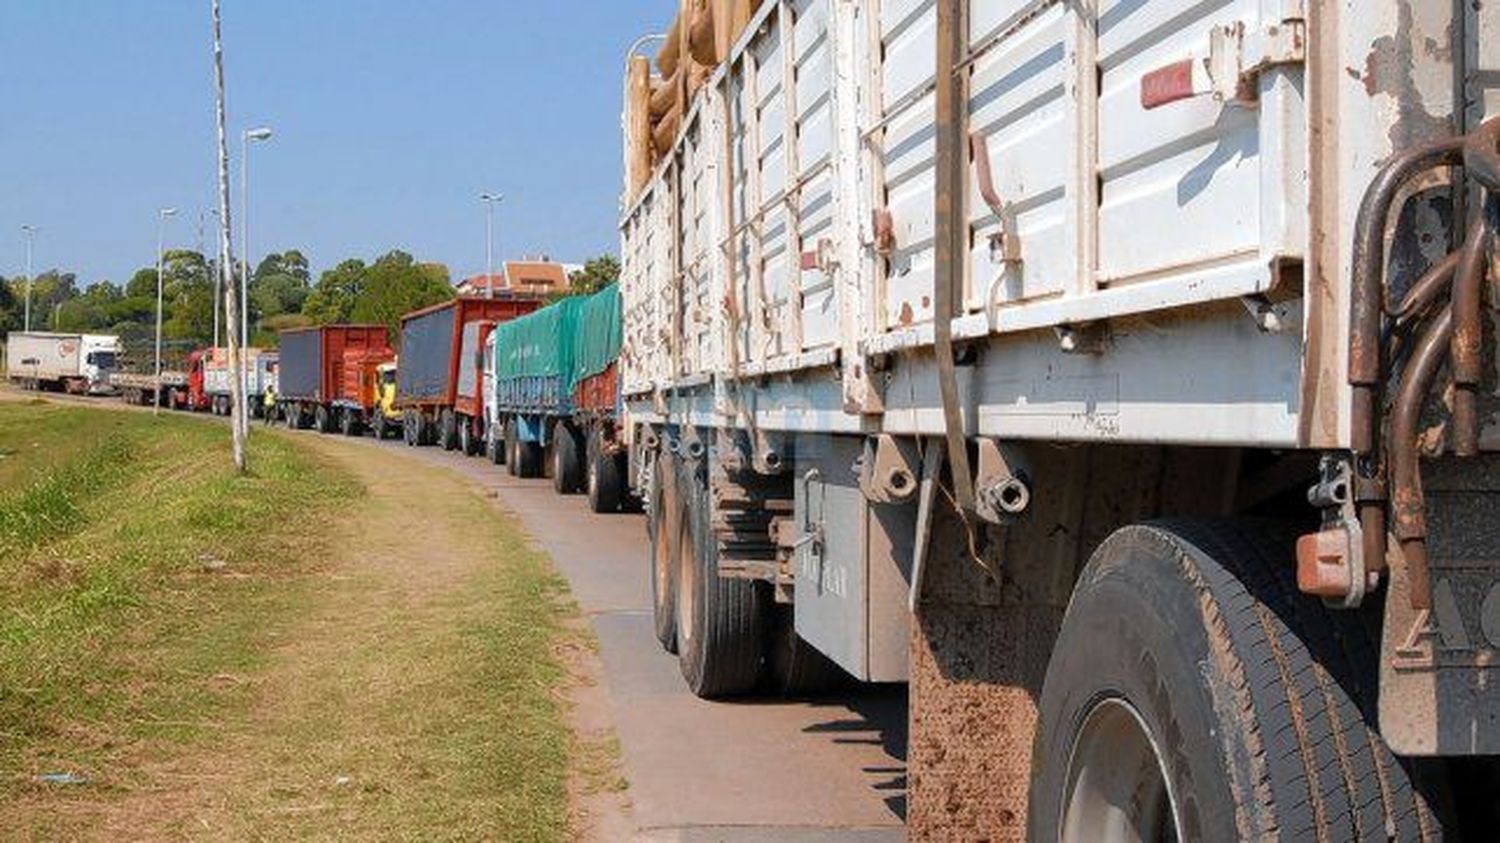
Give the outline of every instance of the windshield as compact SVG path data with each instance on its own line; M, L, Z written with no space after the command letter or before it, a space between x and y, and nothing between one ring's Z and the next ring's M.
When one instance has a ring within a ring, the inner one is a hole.
M95 351L88 354L86 360L87 364L98 367L102 369L112 369L116 367L116 353L111 351Z
M396 380L396 373L394 369L388 369L380 373L380 383L385 386L394 385Z

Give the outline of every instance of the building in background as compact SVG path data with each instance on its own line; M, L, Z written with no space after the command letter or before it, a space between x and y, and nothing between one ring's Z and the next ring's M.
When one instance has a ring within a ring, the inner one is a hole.
M561 263L542 259L536 260L506 261L501 272L488 275L480 274L462 280L457 286L458 294L482 296L491 288L498 292L545 294L564 291L568 285L568 266Z

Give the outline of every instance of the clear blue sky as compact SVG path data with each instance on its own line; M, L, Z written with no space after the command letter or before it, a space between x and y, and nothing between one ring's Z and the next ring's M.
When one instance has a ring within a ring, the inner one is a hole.
M239 132L253 124L274 126L276 138L251 150L252 252L302 247L318 272L351 255L368 259L392 247L448 264L456 279L484 269L484 221L480 190L503 191L507 201L497 214L499 251L506 257L543 252L567 262L618 249L614 225L621 182L619 118L624 51L638 35L666 27L677 0L425 0L421 3L342 0L222 0L236 216L238 212ZM154 263L156 207L178 206L182 214L170 224L169 243L197 247L199 211L214 206L215 158L209 0L2 0L0 18L0 275L20 274L25 264L21 224L37 224L36 267L76 271L83 285L105 278L122 283L135 268Z

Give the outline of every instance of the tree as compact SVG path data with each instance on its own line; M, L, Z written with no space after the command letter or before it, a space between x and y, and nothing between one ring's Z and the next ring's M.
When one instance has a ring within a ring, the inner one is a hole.
M619 279L621 268L618 260L612 254L603 254L586 262L583 268L570 274L568 295L590 295Z
M337 324L349 321L356 300L363 291L367 267L362 259L347 259L332 269L323 272L316 286L305 301L302 313L315 325Z
M454 294L446 267L439 264L419 264L406 252L393 250L375 261L366 271L361 291L355 298L349 318L356 323L385 324L394 335L403 314L453 298Z

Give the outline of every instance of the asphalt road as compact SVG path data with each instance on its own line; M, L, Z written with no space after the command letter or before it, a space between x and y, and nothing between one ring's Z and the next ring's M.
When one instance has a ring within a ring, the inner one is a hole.
M610 709L622 750L637 837L650 841L904 841L906 727L906 698L904 688L871 688L811 702L709 703L691 696L681 679L676 658L658 647L652 629L644 519L638 515L595 515L581 496L558 497L546 480L520 480L480 458L466 458L434 448L408 449L397 442L384 442L421 460L454 467L494 494L503 506L517 515L568 580L600 643Z

